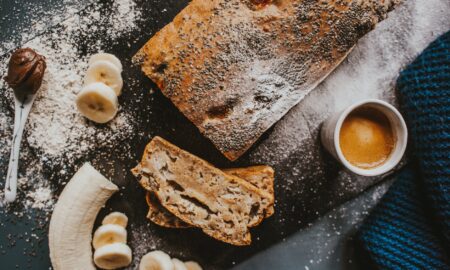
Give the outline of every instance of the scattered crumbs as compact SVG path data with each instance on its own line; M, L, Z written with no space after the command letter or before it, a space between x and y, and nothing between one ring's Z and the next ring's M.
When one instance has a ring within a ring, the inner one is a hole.
M12 4L15 8L8 13L0 19L0 23L7 25L18 18L22 19L21 23L14 29L14 36L9 41L0 43L0 55L3 55L10 50L14 49L19 44L23 44L25 43L35 36L43 33L48 28L55 24L59 23L78 12L78 8L81 4L81 0L63 0L51 2L58 8L48 9L45 7L46 3L41 3L41 1L37 1L27 2L27 5L17 5L22 2L19 0L12 0L8 2L17 2ZM27 16L26 18L22 18L22 16L26 12Z

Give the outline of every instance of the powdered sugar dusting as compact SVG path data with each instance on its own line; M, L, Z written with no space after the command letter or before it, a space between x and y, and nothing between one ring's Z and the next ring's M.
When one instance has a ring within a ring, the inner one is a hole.
M83 159L91 159L90 155L98 149L112 149L134 133L136 123L131 111L121 106L115 119L106 125L98 125L82 117L76 109L75 100L77 94L82 88L89 55L105 50L114 45L117 39L129 35L137 26L141 13L133 0L113 0L109 2L88 6L80 12L76 11L69 6L60 14L56 14L51 21L43 22L37 17L32 19L30 31L24 30L18 38L22 47L30 47L46 57L47 67L43 82L26 125L19 165L18 196L14 204L0 204L0 212L7 223L23 223L31 227L23 233L8 233L9 242L7 246L0 246L3 255L22 240L28 242L23 251L24 255L36 256L36 249L42 249L42 239L46 236L50 215L57 200L57 195L70 177L77 164ZM6 168L9 155L13 118L13 92L1 79L0 88L2 92L0 99L0 150L2 166ZM6 71L10 52L1 58L0 69L3 75ZM17 41L4 44L0 49L4 52L18 45ZM0 202L4 199L3 180L0 184ZM98 35L104 35L105 38L98 39ZM127 80L123 91L127 91ZM0 226L4 226L3 221Z
M2 42L0 45L0 56L15 48L19 44L23 44L27 42L35 36L43 33L46 29L67 19L78 11L75 7L79 5L79 0L60 0L52 3L60 8L58 9L49 10L43 6L46 4L40 1L28 1L26 5L22 3L18 5L10 3L14 8L2 18L0 18L0 23L4 23L5 25L9 25L11 20L14 21L13 17L21 18L19 25L16 25L16 29L20 31L20 34L11 36L7 42ZM20 0L11 0L10 2L24 2ZM4 8L10 8L7 4ZM23 17L23 14L27 14L27 17ZM55 13L55 10L61 11Z
M128 29L136 27L136 22L140 20L142 15L141 10L137 7L135 2L132 0L122 0L118 1L114 1L113 6L113 10L115 10L114 16L109 16L110 23L112 27L108 33L113 35L115 34L111 32L117 31L122 32Z
M133 251L133 259L132 264L127 269L137 269L139 265L140 259L147 253L160 248L161 243L162 239L159 239L152 236L152 231L149 226L149 223L145 224L138 225L134 224L130 224L130 228L128 230L129 233L131 233L130 238L130 243L132 243Z
M43 212L43 217L46 221L48 215L53 209L54 204L56 200L55 195L57 187L52 184L43 174L42 169L42 165L32 157L32 155L27 149L22 152L22 159L23 165L21 166L27 168L23 173L19 174L18 183L18 198L15 200L20 203L3 205L6 210L20 217L27 214L29 210L37 209ZM0 198L4 198L4 190L0 188ZM42 225L46 225L44 221L40 220L39 222L42 222Z
M47 165L51 168L58 168L62 174L78 160L88 155L94 149L113 147L133 133L135 124L133 118L124 108L120 108L117 117L106 125L98 125L82 117L77 110L75 104L76 95L82 88L89 55L103 50L104 46L103 42L111 41L127 34L133 30L142 13L133 0L113 0L110 10L111 14L100 13L102 5L87 7L83 15L74 14L74 10L69 8L60 18L69 18L59 24L48 34L38 36L22 45L22 47L30 47L46 57L47 67L43 82L27 122L25 139L41 161L37 166ZM45 209L52 203L52 189L47 186L36 185L34 190L26 195L25 207ZM4 89L7 94L7 104L12 110L12 91L8 91L6 84L0 79L0 88ZM1 117L1 124L5 126L5 130L11 129L11 118ZM108 40L94 38L101 32L108 32ZM7 62L10 57L4 57L0 64L2 70L6 70ZM44 26L40 27L40 22L31 24L44 31ZM28 39L29 33L25 32L22 40ZM9 152L9 147L2 147L2 152ZM87 47L79 47L88 41ZM22 183L31 180L24 177Z
M121 109L116 119L104 126L97 125L89 121L80 115L75 106L76 95L82 89L84 73L87 68L88 57L81 56L78 45L80 38L92 38L100 31L107 30L112 39L125 34L131 30L140 14L132 0L116 0L113 4L113 12L106 23L95 24L91 27L94 22L103 20L98 9L93 8L86 16L76 15L61 23L60 30L55 32L51 35L40 36L23 45L34 49L46 57L47 69L42 86L29 117L27 128L27 140L30 146L37 150L38 157L45 162L64 163L63 168L84 156L94 148L108 147L128 137L133 131L133 121L126 110ZM102 44L98 43L89 45L89 51L93 53L102 50ZM80 28L83 35L80 37Z
M50 188L46 187L38 187L35 192L30 194L27 194L27 198L30 198L32 202L30 206L32 207L30 208L36 208L40 209L48 207L53 204L52 194L52 190Z
M257 269L260 265L276 265L280 269L356 269L359 264L355 265L354 256L348 249L354 247L351 242L356 230L357 230L369 213L376 205L379 200L386 192L391 182L390 181L382 185L370 189L364 196L360 196L354 200L335 208L312 223L307 224L306 228L283 240L283 243L276 245L265 251L263 251L242 264L237 266L235 270Z

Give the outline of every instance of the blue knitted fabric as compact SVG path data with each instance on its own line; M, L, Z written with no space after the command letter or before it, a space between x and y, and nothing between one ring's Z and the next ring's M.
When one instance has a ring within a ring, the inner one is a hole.
M450 123L450 31L435 41L411 64L400 74L397 84L402 112L407 123L410 136L410 144L413 154L408 166L399 173L396 180L377 206L364 223L359 234L359 238L372 261L379 269L450 269Z

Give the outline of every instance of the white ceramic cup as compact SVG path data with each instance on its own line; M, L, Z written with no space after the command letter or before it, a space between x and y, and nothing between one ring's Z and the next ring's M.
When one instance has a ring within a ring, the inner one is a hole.
M376 176L381 175L391 170L399 163L403 156L406 149L408 133L406 125L403 118L396 108L389 104L383 101L374 99L369 99L361 101L350 106L344 110L333 115L324 122L321 131L321 140L326 150L345 166L350 171L359 175L366 176ZM376 109L387 117L393 130L395 138L395 147L387 160L380 166L368 169L359 168L351 164L344 156L340 147L340 133L342 125L347 116L356 109L362 107L368 107Z

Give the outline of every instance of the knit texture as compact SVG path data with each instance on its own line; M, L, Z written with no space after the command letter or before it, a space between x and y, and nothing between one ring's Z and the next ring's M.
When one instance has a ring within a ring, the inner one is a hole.
M411 161L407 167L399 173L395 182L365 222L360 231L359 238L372 260L379 269L450 269L449 255L450 251L450 32L445 34L432 43L421 55L400 74L397 84L401 109L407 123L411 141L412 155Z

